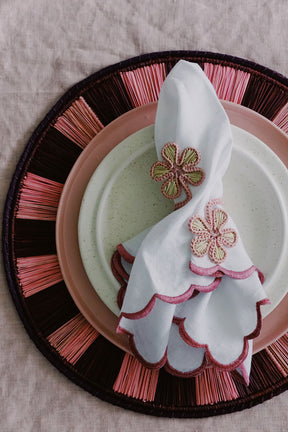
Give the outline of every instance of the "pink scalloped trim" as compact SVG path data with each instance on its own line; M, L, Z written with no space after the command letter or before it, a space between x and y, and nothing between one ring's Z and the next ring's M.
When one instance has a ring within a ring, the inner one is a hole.
M131 264L133 264L135 257L128 253L127 251L122 244L118 244L120 245L117 245L117 249L122 258L128 263Z
M133 313L121 313L120 318L123 316L130 319L137 319L142 318L148 315L153 309L157 298L171 304L178 304L189 299L189 298L194 297L200 292L210 292L217 288L220 285L222 274L221 277L216 276L213 282L206 286L195 285L191 285L189 289L183 294L179 296L174 297L166 296L159 294L154 294L153 296L144 308L140 311ZM127 281L129 280L129 276L123 267L121 262L118 258L117 251L127 263L133 263L135 259L132 255L128 253L122 244L117 246L117 250L114 253L111 260L111 268L114 275L117 280L121 283L121 287L118 293L117 299L117 303L120 308L121 309L125 293L127 287L127 283L123 283L123 278ZM118 279L120 274L120 280ZM121 303L121 307L119 306Z
M170 365L167 359L167 347L162 359L155 363L149 363L139 354L134 339L134 334L126 330L118 324L117 333L122 333L128 335L130 348L136 358L146 367L150 369L158 369L164 366L167 371L176 376L183 377L192 377L198 375L209 367L214 367L221 371L235 371L239 366L240 368L248 353L248 340L257 337L260 333L262 325L262 316L260 308L263 305L270 303L269 299L267 298L256 302L257 320L257 324L253 332L243 338L244 342L242 352L238 358L233 362L227 365L223 365L215 360L212 355L207 344L199 344L191 339L184 329L184 319L174 318L173 322L179 324L179 332L183 340L191 346L198 348L205 348L205 352L202 364L199 368L189 372L182 372L175 369ZM243 378L248 386L249 381L246 369L242 367Z
M116 279L121 285L121 286L117 294L117 304L120 310L122 306L127 286L127 282L125 281L129 279L129 275L125 272L121 262L121 258L119 252L116 250L112 256L111 261L111 269L113 274ZM126 280L123 277L124 274L128 276Z
M184 325L185 318L180 318L174 317L173 322L179 326L179 333L184 341L189 345L196 348L205 348L205 356L209 363L215 367L220 370L228 370L227 368L231 369L230 370L238 368L243 362L247 356L249 347L248 340L256 338L260 333L262 325L262 316L260 308L261 306L266 304L270 304L270 299L266 298L261 300L256 303L257 320L257 324L254 330L248 335L244 336L244 344L242 352L238 358L233 362L227 365L224 365L215 360L211 353L207 344L201 344L192 339L186 331Z
M110 263L112 272L117 281L122 284L125 280L120 274L117 270L117 268L115 264L115 262L117 259L117 254L119 257L118 251L115 251L113 255L112 256L111 261Z
M167 347L164 354L162 358L158 362L154 363L147 362L141 355L138 350L135 343L133 334L118 325L117 333L119 333L127 335L129 339L129 343L130 349L133 354L138 361L142 363L145 367L149 369L156 370L164 367L165 370L171 374L178 377L187 378L194 377L202 373L206 368L210 367L208 364L204 354L202 363L200 367L192 371L188 372L181 372L171 366L167 358Z
M132 313L122 312L119 319L123 316L129 319L139 319L148 315L153 309L157 298L171 304L178 304L189 299L189 298L194 297L200 292L211 292L219 286L222 276L225 275L237 279L245 279L252 275L255 270L257 271L260 282L263 284L265 278L262 272L254 266L252 266L247 270L240 272L234 272L223 268L219 265L206 269L196 266L190 262L190 270L196 274L207 276L214 276L215 278L213 282L208 286L192 285L190 287L186 292L179 296L174 297L166 296L159 294L154 294L153 296L144 308L137 312ZM127 281L129 280L129 276L122 266L121 260L115 258L118 250L119 255L129 263L133 263L135 258L127 252L123 245L117 245L117 250L112 256L111 263L111 268L114 275L121 285L120 289L117 296L117 303L120 309L121 309L127 286Z
M255 270L257 271L261 283L263 284L265 279L264 274L258 269L253 265L249 268L245 270L241 271L235 271L227 269L218 264L212 267L206 268L200 267L196 265L190 261L189 266L190 270L194 273L201 276L209 276L220 277L226 275L232 278L237 279L245 279L252 275Z
M207 360L204 353L203 357L203 361L200 367L197 368L192 371L185 372L181 372L178 370L172 367L167 359L165 364L164 367L166 371L175 376L183 378L189 378L194 377L201 374L204 370L210 367L207 362Z
M126 281L129 279L129 275L124 268L121 261L121 256L118 251L117 249L112 256L111 261L111 268L114 275L114 272ZM117 280L117 276L115 276Z
M126 292L128 280L130 275L126 272L122 264L121 260L121 256L117 249L112 256L111 261L111 269L113 274L116 279L121 285L117 295L117 304L120 310L123 304L124 298ZM210 285L204 286L201 292L206 292L210 292L217 288L218 284L211 283ZM191 295L190 299L196 297L200 292L199 290L195 288ZM219 282L220 284L220 277Z
M142 318L148 315L153 309L157 298L167 303L172 304L178 304L183 302L187 300L192 297L195 290L200 291L206 292L210 292L214 290L220 285L221 279L216 277L213 282L209 285L204 287L197 285L191 285L189 289L184 293L178 296L174 297L167 296L159 294L158 293L154 294L150 300L142 310L133 313L121 312L119 320L123 317L134 320Z
M141 355L138 350L135 343L134 338L134 334L128 331L119 325L118 325L117 329L117 333L124 334L128 336L129 340L129 345L132 352L137 359L146 367L150 369L159 369L164 366L167 361L167 347L164 354L162 358L158 362L154 363L147 362Z

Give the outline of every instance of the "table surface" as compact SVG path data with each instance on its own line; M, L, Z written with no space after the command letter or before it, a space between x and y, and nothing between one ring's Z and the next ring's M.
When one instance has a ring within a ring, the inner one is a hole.
M16 164L33 130L52 106L69 87L99 69L137 55L156 51L189 49L224 53L254 61L288 76L287 15L287 0L281 0L221 0L216 4L215 0L169 0L156 2L152 0L108 0L104 1L50 0L0 0L0 94L1 98L0 113L1 140L0 145L0 200L1 212ZM1 285L0 294L0 363L1 383L0 426L1 432L56 431L134 431L137 425L137 430L166 431L247 431L287 431L288 391L250 410L206 419L173 419L150 417L113 406L94 397L75 385L62 375L41 355L27 335L12 303L1 261L0 276Z

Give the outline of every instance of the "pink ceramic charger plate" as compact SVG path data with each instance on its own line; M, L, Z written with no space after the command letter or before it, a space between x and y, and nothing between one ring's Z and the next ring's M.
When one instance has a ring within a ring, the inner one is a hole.
M56 227L56 242L58 256L63 277L70 293L79 310L90 323L95 328L106 338L125 351L130 352L127 336L116 333L118 319L102 301L89 281L82 263L78 242L78 218L83 195L90 178L99 164L112 149L130 135L154 123L157 104L153 103L129 111L112 122L101 131L89 144L81 154L70 173L64 187L58 209ZM230 102L222 101L224 107L232 124L245 130L267 144L278 156L288 168L288 137L272 123L252 110ZM276 340L286 332L288 327L287 311L288 305L288 293L281 302L263 321L263 326L261 334L254 342L254 353L259 351Z

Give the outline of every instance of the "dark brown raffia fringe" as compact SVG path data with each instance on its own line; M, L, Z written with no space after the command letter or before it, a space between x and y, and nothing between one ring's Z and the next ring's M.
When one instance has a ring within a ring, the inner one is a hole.
M28 297L23 296L17 260L55 254L55 221L26 219L17 218L20 194L23 182L27 173L64 184L71 169L81 152L81 148L58 130L54 126L58 119L81 95L104 126L122 114L134 107L121 78L121 73L161 63L165 65L167 74L180 58L196 62L203 68L205 63L230 67L251 74L250 79L241 103L272 120L288 100L288 79L275 72L247 60L215 53L187 51L172 51L139 56L105 68L75 85L63 95L39 125L31 137L16 168L7 197L3 221L3 256L9 288L17 310L29 335L39 349L51 363L75 383L99 398L128 409L156 416L177 417L204 417L242 410L260 403L286 390L288 386L288 361L281 357L281 350L274 355L264 350L253 356L251 379L249 388L236 381L234 384L239 396L233 400L202 404L197 403L197 388L195 379L189 379L173 377L164 370L160 370L154 397L145 401L139 397L129 396L114 389L116 379L127 354L109 342L101 335L91 341L77 360L72 365L48 340L49 336L62 329L78 318L79 312L69 294L64 281L56 283ZM70 326L65 337L73 337ZM79 330L76 325L75 334ZM285 362L284 369L280 365ZM287 351L282 354L287 357Z

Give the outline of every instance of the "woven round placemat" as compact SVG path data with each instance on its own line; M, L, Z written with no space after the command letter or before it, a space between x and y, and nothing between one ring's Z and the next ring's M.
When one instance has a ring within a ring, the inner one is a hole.
M94 136L114 119L131 109L157 100L161 86L167 74L179 59L184 59L199 63L213 83L219 98L239 103L259 113L272 121L284 131L288 133L288 80L279 74L261 66L245 60L225 55L205 52L173 51L140 56L103 69L72 87L55 105L33 133L16 168L7 197L3 222L3 255L9 288L18 312L30 337L48 360L71 380L97 397L122 407L152 415L175 417L201 417L227 413L251 407L286 390L288 383L288 336L284 335L270 346L253 356L250 387L235 381L229 373L218 373L212 369L195 378L180 378L172 376L163 370L153 371L146 369L132 356L119 349L97 332L83 317L74 303L65 285L57 258L55 239L55 226L58 203L65 180L81 152Z

